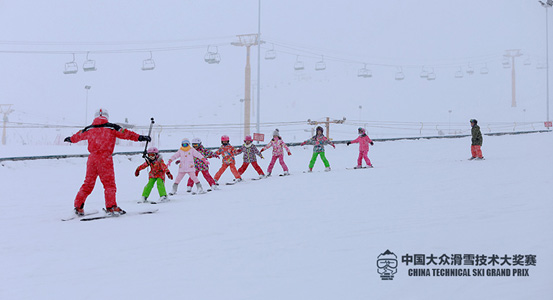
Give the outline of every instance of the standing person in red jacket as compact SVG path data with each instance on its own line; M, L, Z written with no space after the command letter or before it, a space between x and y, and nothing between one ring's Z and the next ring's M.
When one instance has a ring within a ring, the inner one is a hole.
M115 144L117 138L135 141L151 141L151 137L141 135L115 124L108 122L108 112L104 109L99 109L96 113L92 124L79 131L70 137L65 138L65 142L75 143L84 140L88 140L88 150L90 154L87 161L87 165L86 174L84 182L76 196L74 203L75 213L80 216L84 215L84 206L86 199L90 194L94 188L97 177L99 176L104 188L106 211L111 214L125 214L126 212L117 206L116 197L116 188L113 161L112 156Z
M365 128L358 128L358 131L359 137L351 141L348 141L347 144L348 146L353 143L359 143L359 154L356 167L353 168L357 169L362 168L362 162L364 158L368 168L373 168L373 166L369 158L368 159L369 145L374 145L373 141L367 136Z

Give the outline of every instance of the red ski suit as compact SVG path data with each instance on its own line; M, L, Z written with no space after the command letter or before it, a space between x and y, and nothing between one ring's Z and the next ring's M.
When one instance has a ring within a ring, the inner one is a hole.
M88 158L85 180L76 196L74 204L76 208L82 208L87 198L94 188L97 177L99 176L105 191L105 200L106 208L117 206L116 199L116 188L113 161L112 156L116 140L116 138L138 141L139 134L108 122L107 118L101 116L95 118L91 126L89 126L70 137L71 142L74 143L84 140L88 140L88 150L90 154Z

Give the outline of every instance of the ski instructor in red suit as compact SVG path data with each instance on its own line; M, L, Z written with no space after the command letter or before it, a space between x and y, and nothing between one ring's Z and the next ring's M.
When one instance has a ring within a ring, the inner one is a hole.
M114 149L116 138L125 139L135 141L151 141L151 137L141 135L115 124L108 122L108 112L104 109L99 109L96 113L92 124L79 131L71 137L65 138L65 142L75 143L84 140L88 140L88 150L90 154L88 158L86 174L84 182L76 196L74 204L75 208L75 213L80 216L84 215L84 203L94 188L97 177L99 177L104 187L105 193L105 198L106 212L113 214L125 214L125 211L118 207L116 201L116 189L113 160L112 156Z

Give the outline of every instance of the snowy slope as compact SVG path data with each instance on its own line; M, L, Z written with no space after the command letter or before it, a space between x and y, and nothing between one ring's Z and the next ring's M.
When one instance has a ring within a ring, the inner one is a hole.
M293 176L245 182L200 196L186 195L183 186L170 203L157 205L157 214L87 222L60 222L61 218L71 213L73 199L84 177L86 159L50 160L2 163L0 169L2 193L0 225L2 232L0 236L0 299L432 299L551 299L553 292L552 259L553 243L550 232L553 225L552 183L552 133L513 136L485 137L483 150L486 161L468 161L470 138L376 143L369 155L376 168L364 170L345 170L356 164L357 146L338 145L337 149L327 148L327 156L333 168L332 172L303 173L312 152L311 147L292 147L293 155L285 158ZM537 265L528 267L530 277L409 277L400 256L414 253L440 254L468 253L490 255L532 254L537 256ZM146 171L135 179L132 172L142 162L140 157L115 156L119 206L131 212L146 207L136 203L147 180ZM377 272L376 257L388 249L397 254L400 262L394 281L382 281ZM96 209L103 207L103 191L99 181L85 208ZM219 166L220 161L212 160L212 175ZM257 174L250 168L243 177L252 178ZM232 180L227 170L220 182ZM322 163L318 161L314 171L322 171ZM269 157L259 163L265 170ZM273 173L280 173L278 162ZM151 197L158 197L155 188Z

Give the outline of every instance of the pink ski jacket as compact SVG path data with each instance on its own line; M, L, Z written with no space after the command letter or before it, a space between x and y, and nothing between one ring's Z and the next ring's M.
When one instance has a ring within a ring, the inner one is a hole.
M195 149L189 146L189 148L186 152L182 147L168 160L168 165L170 165L172 161L180 159L179 172L195 172L194 157L204 160L204 156Z
M290 151L287 145L280 139L276 140L276 142L273 138L265 147L263 147L261 151L267 150L268 148L273 147L273 150L272 155L275 156L282 156L284 153L284 149L283 151L284 147L289 154L290 152Z
M351 141L350 143L359 143L359 151L368 151L369 149L369 144L373 142L372 141L368 136L369 135L362 135L357 138Z

